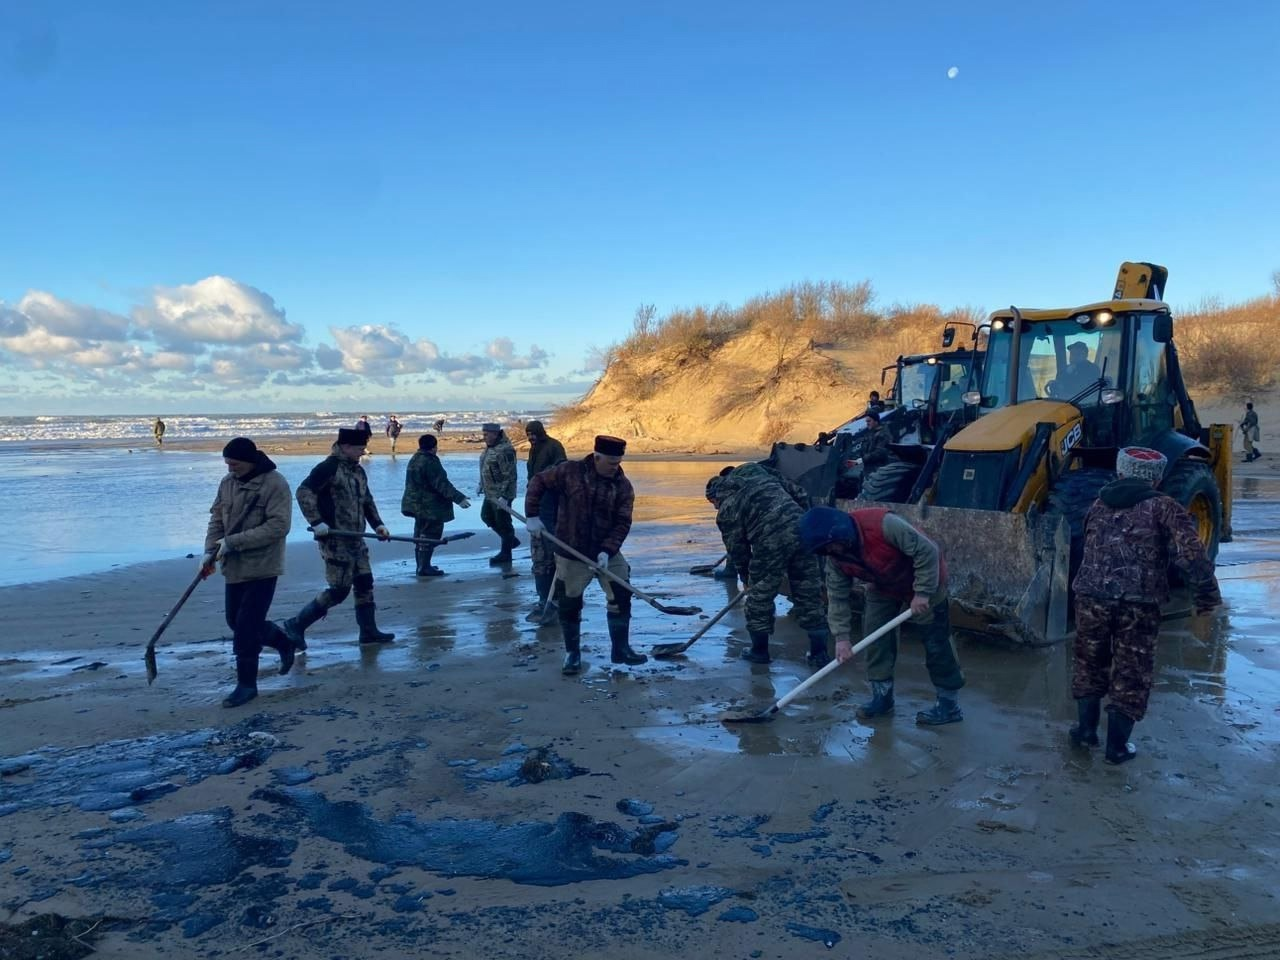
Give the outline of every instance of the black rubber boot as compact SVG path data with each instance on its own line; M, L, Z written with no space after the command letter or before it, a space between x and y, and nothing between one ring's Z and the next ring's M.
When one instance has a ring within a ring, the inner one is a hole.
M614 614L608 614L606 618L611 642L611 662L615 664L623 664L631 666L643 664L649 660L647 656L636 652L629 646L629 627L630 617Z
M263 641L264 646L274 648L278 652L280 659L280 665L279 674L284 675L289 673L295 661L295 649L292 641L280 626L274 623L267 623L264 628Z
M490 558L488 562L489 566L498 566L509 565L512 561L512 553L511 546L504 544L499 553Z
M526 616L526 622L548 625L556 620L557 606L553 600L549 609L546 602L555 576L550 573L535 573L535 585L538 599L535 605ZM543 616L545 610L547 615Z
M725 562L724 566L713 571L712 576L718 580L730 580L735 581L739 578L739 573L733 561L730 559Z
M577 598L562 598L559 606L558 615L562 632L566 654L562 668L562 675L575 675L581 670L580 640L582 597Z
M432 573L433 568L431 562L435 547L419 545L415 547L416 571L416 576L423 577L437 575Z
M873 694L871 700L857 708L856 714L859 719L871 719L891 715L894 710L893 681L871 681L871 685Z
M1099 745L1098 727L1101 713L1100 697L1092 696L1080 698L1076 700L1078 711L1078 722L1069 729L1069 736L1072 743L1078 747L1094 747Z
M816 669L822 668L830 662L829 644L830 634L826 631L816 631L808 633L810 646L807 656L807 660L810 666Z
M963 718L963 714L956 700L947 698L939 697L934 706L924 711L917 712L916 719L917 724L933 726L961 722Z
M377 628L375 620L376 604L356 605L355 610L356 619L360 629L359 640L360 644L371 644L391 642L394 638L394 634L381 631Z
M233 708L241 706L256 698L258 693L256 684L258 664L258 659L256 655L249 656L237 655L236 660L236 667L237 683L235 689L222 701L222 705L227 708Z
M750 662L758 664L767 664L771 662L769 647L770 635L766 633L750 632L751 645L750 649L742 653L742 658Z
M1137 754L1136 747L1128 741L1136 722L1115 708L1109 708L1105 758L1108 763L1119 764L1132 760Z
M306 629L326 615L328 609L313 599L297 615L281 623L281 628L292 643L295 651L300 652L305 652L307 648L304 634Z

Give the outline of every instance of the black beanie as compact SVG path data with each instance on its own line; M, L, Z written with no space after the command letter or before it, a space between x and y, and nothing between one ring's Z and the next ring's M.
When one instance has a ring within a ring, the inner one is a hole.
M350 428L339 428L337 442L340 444L345 444L359 446L366 446L369 438L368 434L365 430Z
M426 451L436 450L438 444L437 439L434 435L428 434L423 434L418 439L418 449Z
M537 420L530 420L525 427L526 434L533 434L539 436L546 437L547 433L545 428L541 421Z
M259 450L251 439L244 437L235 437L223 449L222 454L225 458L247 463L253 463L257 461Z
M625 454L626 440L617 437L606 435L596 435L594 445L594 452L604 455L621 457Z

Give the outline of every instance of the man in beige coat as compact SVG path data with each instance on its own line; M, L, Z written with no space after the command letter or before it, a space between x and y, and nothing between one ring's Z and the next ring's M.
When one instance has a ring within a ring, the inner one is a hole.
M277 649L281 659L280 674L288 673L294 661L293 645L280 629L266 621L278 579L284 572L285 543L291 524L292 502L290 487L271 460L248 438L238 437L227 444L222 453L229 473L221 481L211 510L201 567L220 564L225 580L225 617L233 633L233 649L236 659L236 689L222 701L225 707L238 707L256 698L259 655L264 645Z

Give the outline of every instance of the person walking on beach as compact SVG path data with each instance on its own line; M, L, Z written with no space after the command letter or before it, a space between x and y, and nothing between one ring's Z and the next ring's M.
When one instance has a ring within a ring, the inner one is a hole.
M1116 480L1104 486L1085 518L1085 537L1082 563L1074 582L1076 621L1072 694L1078 706L1078 721L1068 733L1076 746L1097 746L1102 696L1109 696L1105 759L1112 764L1127 762L1137 754L1128 740L1135 724L1145 716L1153 677L1156 643L1161 620L1160 605L1169 598L1168 567L1177 566L1191 587L1196 614L1205 614L1222 602L1213 567L1187 509L1156 489L1163 476L1167 458L1155 450L1132 446L1117 453Z
M1246 411L1240 424L1245 457L1245 462L1250 462L1261 457L1261 452L1254 446L1260 439L1259 419L1252 402L1246 402Z
M413 537L417 538L438 539L442 537L445 523L454 519L453 504L469 509L470 501L451 484L437 454L437 438L429 433L418 437L418 449L409 462L401 508L402 515L415 518ZM416 575L420 577L442 576L445 572L431 563L435 547L431 545L415 544Z
M828 623L836 640L835 655L842 663L852 656L851 586L855 578L866 584L863 631L870 635L908 606L914 614L911 623L919 627L929 676L935 687L938 702L930 709L916 713L916 723L928 725L950 724L964 719L957 696L965 681L951 639L946 565L936 544L905 520L884 508L868 507L847 512L827 507L814 507L801 518L800 537L806 548L827 558ZM874 643L867 651L867 676L873 690L872 700L857 709L858 718L866 720L891 715L894 709L894 673L898 649L897 628Z
M482 521L500 536L500 552L489 559L489 565L496 566L510 564L513 549L520 541L515 537L511 515L497 505L499 500L508 506L514 500L517 490L516 458L514 448L499 424L491 422L481 425L485 448L480 457L480 481L476 493L485 497L480 516Z
M156 417L153 424L153 435L157 445L162 445L163 441L163 437L166 430L166 424L160 417Z
M390 441L391 453L394 456L396 452L398 438L402 430L402 426L395 414L389 416L385 431L386 435Z
M770 663L769 639L774 631L775 599L781 591L784 577L789 581L797 621L808 634L810 645L808 661L817 668L829 663L828 647L830 636L821 597L821 576L816 557L801 546L798 529L800 520L809 505L809 496L793 484L785 484L780 476L760 464L749 463L708 480L705 497L717 508L716 521L732 565L743 574L747 584L746 619L751 645L742 658L756 664Z
M395 639L393 634L380 631L376 625L373 579L366 542L362 537L333 535L334 529L362 534L367 521L379 538L386 541L391 534L383 523L369 490L367 477L359 462L369 438L364 430L342 428L329 457L316 466L298 487L296 500L312 531L325 564L326 587L296 615L281 625L297 650L306 651L305 630L353 592L360 644L384 643Z
M285 541L291 526L292 500L289 485L269 458L248 438L236 437L224 447L222 454L228 471L220 483L211 508L201 566L206 569L220 563L225 582L225 620L233 632L233 650L236 662L236 687L223 701L223 707L238 707L256 698L259 657L264 646L274 647L280 655L280 674L288 674L294 660L293 644L267 617L279 577L284 573Z
M540 536L545 527L541 517L542 503L548 490L559 494L555 536L623 580L629 580L630 567L620 550L632 526L634 489L620 467L627 442L615 436L597 435L593 453L580 460L566 461L537 474L530 480L524 504L530 536ZM583 593L596 574L591 567L556 548L556 597L566 653L561 673L572 676L581 669L580 639ZM629 643L632 595L629 590L601 576L600 581L606 596L606 620L611 642L611 661L616 664L638 665L647 662L647 656L634 652Z
M531 537L530 546L533 572L538 599L536 607L525 617L527 621L549 626L559 615L553 598L549 605L548 600L555 577L555 555L543 537ZM527 478L530 482L536 474L567 461L563 445L556 439L549 437L541 420L530 420L524 429L529 443L529 451L527 463ZM547 491L541 501L539 517L548 533L555 535L558 500L556 491Z
M367 415L362 415L355 425L355 429L363 433L366 439L366 446L368 441L372 436L372 428Z

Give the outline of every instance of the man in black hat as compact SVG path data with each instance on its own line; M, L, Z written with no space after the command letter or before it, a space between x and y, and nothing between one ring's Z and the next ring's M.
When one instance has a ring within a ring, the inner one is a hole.
M530 481L524 503L530 536L540 536L545 527L540 515L545 494L552 490L560 496L554 536L623 580L629 580L630 568L620 549L631 527L635 491L620 467L627 443L621 438L602 435L595 437L594 452L581 460L567 461L535 475ZM573 558L556 547L556 597L566 652L562 672L568 676L580 672L580 634L584 590L597 573L591 566ZM611 661L616 664L638 665L647 662L647 657L634 651L629 644L632 592L600 575L600 581L607 599L606 618L611 641Z
M488 561L492 567L511 563L513 547L520 545L515 535L511 515L502 507L509 507L517 492L516 456L513 446L498 423L490 422L482 425L482 433L486 447L480 458L480 482L476 493L484 497L481 513L481 520L500 536L500 551Z
M305 630L348 596L354 586L356 619L360 629L359 642L365 644L389 642L395 635L380 631L376 625L372 574L365 540L357 536L333 536L332 529L362 533L367 521L380 539L387 540L391 534L383 523L369 490L367 477L359 462L369 439L364 430L342 428L330 456L316 466L298 488L296 495L297 502L313 533L324 561L327 586L295 616L282 625L297 650L306 651Z
M292 642L267 617L279 577L284 573L285 543L291 524L292 505L289 485L269 458L249 438L236 437L222 451L228 473L223 477L211 509L201 566L209 572L219 563L225 580L225 620L233 632L233 649L236 661L236 688L223 701L224 707L238 707L256 698L259 658L264 645L279 650L281 675L289 672L295 658Z
M556 620L557 611L553 600L549 607L547 602L555 576L555 555L541 536L531 538L530 547L532 566L538 599L536 607L525 617L527 621L548 625ZM524 427L529 444L529 451L527 463L527 476L530 481L536 474L567 460L563 445L557 440L548 436L544 425L539 420L532 420ZM540 517L547 531L554 535L558 502L558 496L552 491L547 491L542 498Z

